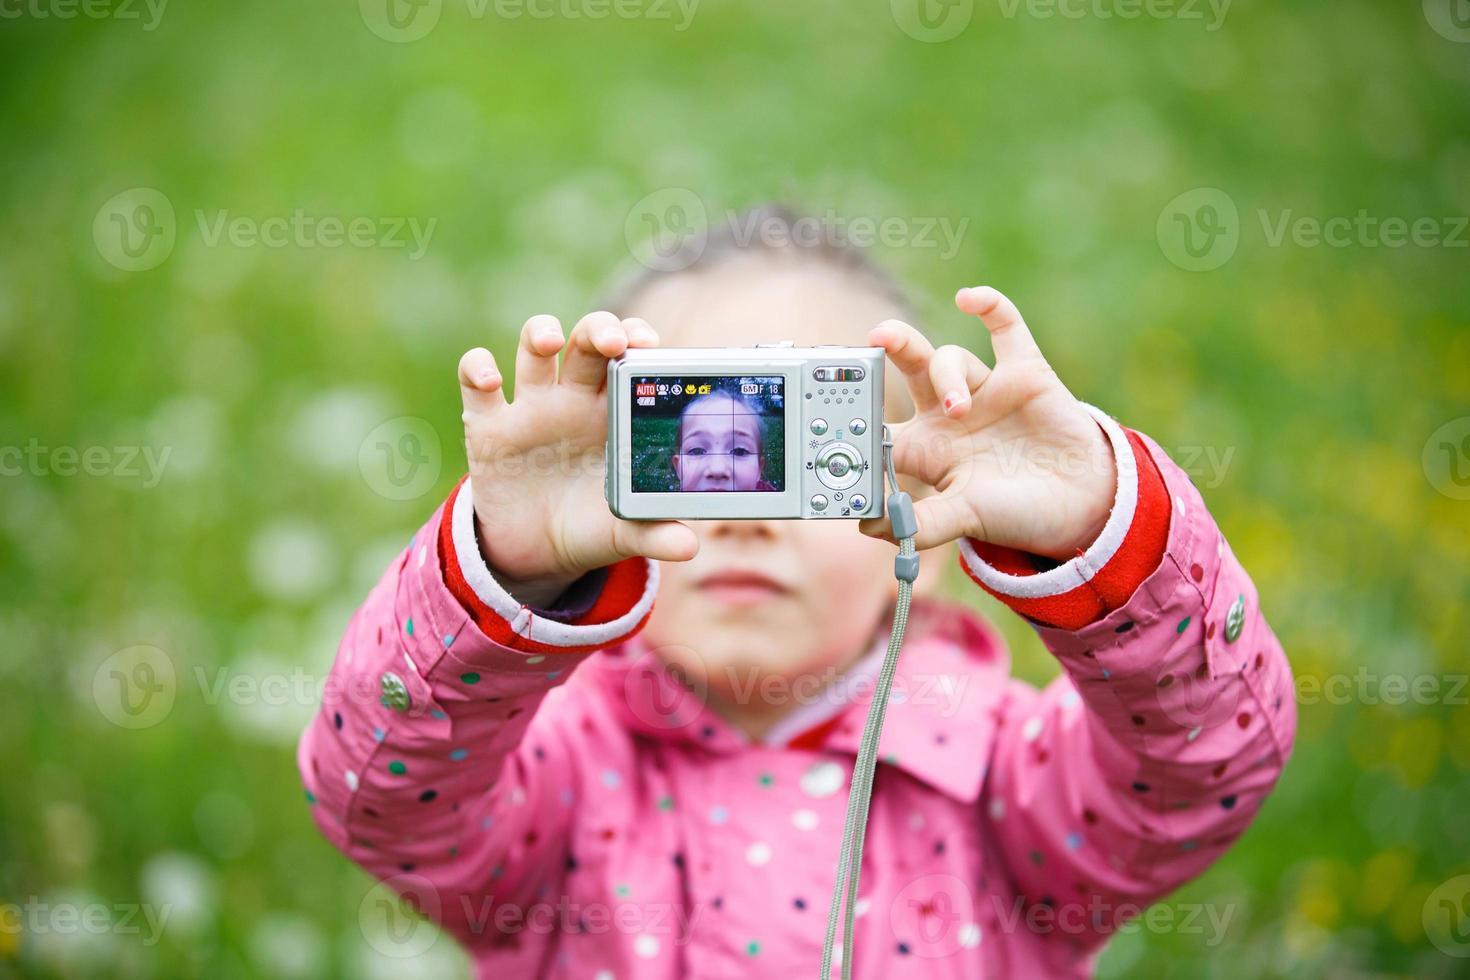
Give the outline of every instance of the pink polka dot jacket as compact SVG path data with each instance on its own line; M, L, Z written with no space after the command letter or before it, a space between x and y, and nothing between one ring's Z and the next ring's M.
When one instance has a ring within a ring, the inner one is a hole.
M462 483L389 568L347 627L318 715L300 740L299 762L314 820L331 843L460 940L481 976L649 980L816 975L853 761L885 637L839 684L801 706L766 739L753 743L676 680L636 635L657 595L658 565L634 559L601 572L581 608L540 611L522 607L499 586L480 556L470 495ZM1278 778L1293 743L1295 718L1288 662L1261 613L1255 590L1188 477L1154 442L1096 413L1115 450L1120 482L1112 515L1095 545L1061 565L967 540L959 549L966 572L1028 619L1063 669L1042 691L1012 678L1000 635L968 608L938 601L916 602L882 739L861 879L853 968L861 978L1083 977L1110 936L1153 902L1202 872L1242 835Z

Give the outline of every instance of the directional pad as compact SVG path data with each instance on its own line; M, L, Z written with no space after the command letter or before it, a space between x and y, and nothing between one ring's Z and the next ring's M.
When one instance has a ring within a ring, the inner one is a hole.
M815 469L820 482L832 490L845 490L855 485L861 478L865 462L857 448L845 443L833 442L823 447L817 456Z

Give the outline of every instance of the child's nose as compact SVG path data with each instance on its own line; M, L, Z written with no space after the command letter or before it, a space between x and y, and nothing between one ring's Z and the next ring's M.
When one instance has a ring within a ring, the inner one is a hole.
M777 528L774 522L762 520L718 520L706 522L707 532L711 538L732 541L774 540L777 535Z

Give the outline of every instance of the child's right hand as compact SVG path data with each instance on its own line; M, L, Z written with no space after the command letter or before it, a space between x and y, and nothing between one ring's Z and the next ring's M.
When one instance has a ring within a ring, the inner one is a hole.
M699 546L693 530L677 521L624 521L613 516L604 498L602 457L607 433L606 363L630 347L657 347L659 337L647 322L597 311L581 319L565 342L558 319L548 315L534 316L523 325L516 357L514 401L505 399L502 376L490 351L479 347L464 353L459 365L467 455L481 550L497 581L521 603L545 607L582 574L635 555L672 562L691 559ZM558 374L557 355L566 344L566 353Z

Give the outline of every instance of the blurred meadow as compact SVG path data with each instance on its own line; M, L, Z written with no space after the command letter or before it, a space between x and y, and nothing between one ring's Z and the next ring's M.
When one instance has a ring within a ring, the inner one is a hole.
M958 285L992 282L1013 295L1071 390L1159 440L1191 473L1248 570L1300 678L1300 739L1286 776L1254 827L1213 871L1172 900L1229 909L1227 932L1142 927L1117 938L1098 964L1102 977L1452 977L1470 968L1470 231L1470 8L1465 1L871 0L786 4L701 0L453 0L219 4L0 0L0 745L0 977L457 977L465 960L446 937L415 959L389 956L367 913L371 882L320 838L308 816L293 753L349 613L463 471L454 365L464 348L485 343L507 364L520 323L536 311L575 320L615 273L735 207L781 199L845 229L912 287L936 339L985 344L949 301ZM1015 647L1018 673L1042 682L1056 670L1026 626L981 596L953 569L952 590L996 616Z

